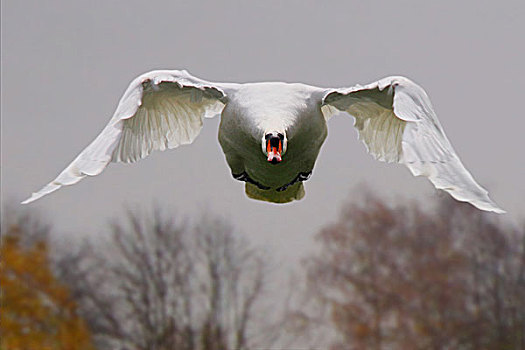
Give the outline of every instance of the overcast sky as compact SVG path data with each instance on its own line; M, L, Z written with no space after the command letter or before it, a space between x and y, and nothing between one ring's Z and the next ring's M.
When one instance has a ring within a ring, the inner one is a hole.
M441 123L464 164L513 220L523 217L525 193L525 118L523 105L525 97L525 1L198 1L28 1L2 0L2 202L19 202L54 178L105 126L129 82L138 74L154 69L185 69L205 80L242 82L263 81L303 82L328 88L368 83L389 75L405 75L422 85L430 96ZM377 162L367 155L352 126L353 118L343 114L330 120L328 139L322 149L311 179L306 184L306 198L288 205L274 205L247 199L243 184L232 179L217 139L219 118L207 121L195 144L166 152L158 152L134 165L111 164L103 174L57 192L30 205L26 209L46 213L63 239L102 230L111 218L121 214L124 205L147 209L153 203L182 215L194 215L206 210L228 217L251 242L271 248L279 259L301 256L312 246L314 234L324 225L336 219L341 204L365 183L385 197L427 200L436 194L427 179L413 177L405 167Z

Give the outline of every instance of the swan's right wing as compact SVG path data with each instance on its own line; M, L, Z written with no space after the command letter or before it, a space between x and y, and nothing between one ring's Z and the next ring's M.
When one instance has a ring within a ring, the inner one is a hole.
M427 176L437 189L445 190L458 200L468 202L480 209L500 213L505 212L489 198L487 191L478 184L463 165L446 136L431 105L429 98L421 87L404 77L387 77L369 85L327 90L323 100L323 106L331 106L355 116L355 126L358 130L360 139L366 144L368 152L378 160L405 164L415 176Z
M22 203L26 204L57 190L62 186L75 184L86 176L92 176L100 174L110 162L134 162L145 157L155 150L164 150L193 142L201 130L204 118L209 118L221 113L226 99L226 93L216 84L207 82L192 76L185 71L169 70L149 72L138 77L132 82L122 97L112 118L95 140L80 153L68 167L59 174L57 178Z

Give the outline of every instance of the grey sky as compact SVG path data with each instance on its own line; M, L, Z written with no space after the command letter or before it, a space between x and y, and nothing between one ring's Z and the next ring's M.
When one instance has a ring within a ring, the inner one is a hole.
M153 69L186 69L205 80L238 82L278 80L330 87L364 84L389 75L405 75L422 85L430 96L441 123L464 164L513 220L524 215L525 183L525 122L523 103L525 72L525 1L259 1L161 1L24 1L6 0L2 2L2 201L21 201L55 177L105 126L128 83L138 74ZM123 204L147 208L153 203L182 214L195 214L207 209L229 218L252 242L266 245L280 258L301 256L312 244L312 238L317 229L336 218L341 204L364 183L388 198L398 197L426 199L436 194L427 179L414 178L405 167L377 162L367 155L348 116L341 115L330 120L329 134L306 190L306 198L288 205L275 205L253 201L245 197L243 184L232 179L217 140L218 119L207 121L195 144L156 154L134 165L113 164L101 175L63 189L27 207L48 214L65 239L71 234L90 233L105 226L108 219L122 213Z

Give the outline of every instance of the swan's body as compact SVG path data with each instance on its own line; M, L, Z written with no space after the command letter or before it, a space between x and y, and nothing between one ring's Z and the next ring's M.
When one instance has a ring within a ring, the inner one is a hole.
M368 85L337 89L325 89L302 84L270 83L230 84L210 83L191 76L185 71L154 71L140 76L133 81L122 98L112 119L102 132L56 179L23 203L31 202L66 185L74 184L86 176L99 174L110 162L133 162L145 157L153 150L162 150L193 142L202 127L202 119L220 114L219 141L234 178L246 182L246 193L251 198L283 204L304 197L303 182L310 176L322 144L327 136L326 121L337 111L346 111L356 118L356 127L369 152L378 160L403 163L416 175L426 175L435 186L448 192L456 199L469 202L480 209L502 213L501 209L489 199L487 192L479 186L461 163L439 124L426 93L417 85L404 77L389 77Z
M232 93L232 97L222 112L219 134L219 140L234 177L244 173L247 177L246 192L252 198L280 202L289 202L290 200L303 198L304 191L300 180L292 184L300 175L306 176L312 172L318 153L327 133L326 121L317 102L321 97L323 90L301 84L270 83L242 84ZM285 131L289 146L281 163L276 165L268 162L261 152L261 139L262 133L281 130Z

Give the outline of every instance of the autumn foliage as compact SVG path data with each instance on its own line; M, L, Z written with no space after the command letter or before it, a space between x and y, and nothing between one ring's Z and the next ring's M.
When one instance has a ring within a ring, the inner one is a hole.
M332 349L525 349L525 232L497 222L492 214L485 214L468 205L445 199L433 210L423 210L416 204L392 206L374 196L364 196L363 201L347 204L337 222L325 228L317 237L322 249L308 264L309 293L329 307L329 322L336 331L338 340L333 342Z
M317 234L318 251L305 260L306 279L294 281L289 290L282 291L289 297L283 308L278 300L267 298L267 288L277 280L271 278L271 259L234 233L234 228L225 221L204 216L193 227L173 216L162 215L158 210L146 215L131 212L111 226L111 235L61 250L49 247L48 228L29 217L5 213L2 224L0 283L2 287L1 333L0 350L69 349L188 350L212 350L270 348L314 348L338 350L376 350L457 349L462 350L525 349L525 226L517 227L468 205L444 198L433 207L412 203L392 205L373 195L363 195L344 206L338 220ZM296 292L305 286L304 296Z
M37 235L24 229L28 227L27 218L23 218L17 223L9 223L6 231L2 230L1 251L2 260L0 274L0 280L2 291L0 299L2 307L0 323L2 328L1 349L11 350L22 349L61 349L65 350L76 349L92 349L89 332L83 320L77 315L76 304L72 299L67 287L58 282L51 269L49 249L45 235Z

